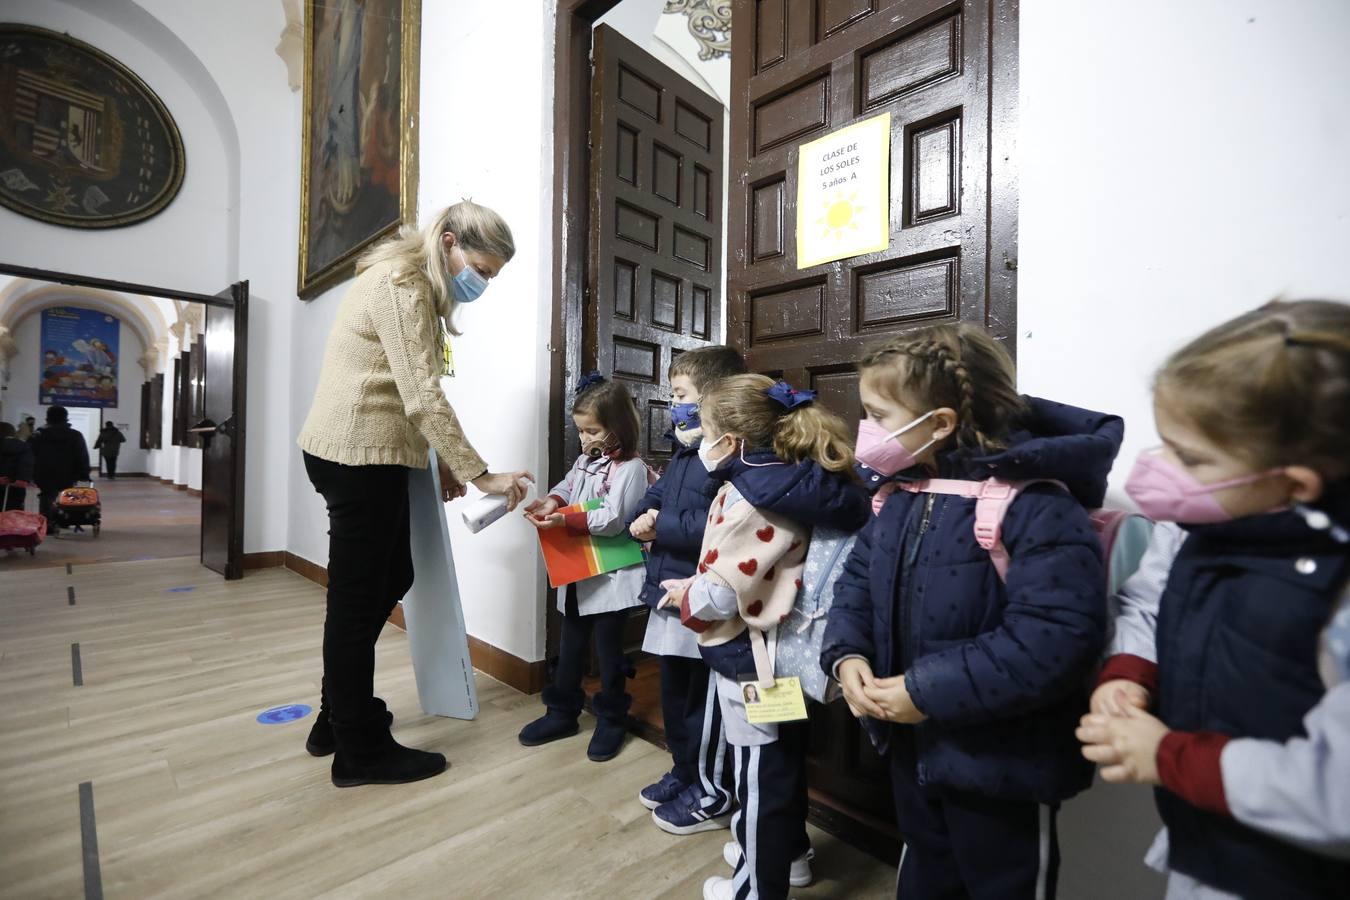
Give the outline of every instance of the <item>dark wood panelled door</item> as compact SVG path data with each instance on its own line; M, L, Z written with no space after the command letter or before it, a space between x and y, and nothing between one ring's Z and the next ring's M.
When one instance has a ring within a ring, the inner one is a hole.
M855 364L866 346L889 334L939 322L968 321L985 327L1000 340L1014 334L1015 190L1010 158L1015 126L1016 0L736 0L733 13L732 120L730 151L728 333L753 368L819 391L823 402L852 422L860 416ZM887 112L891 114L890 239L886 250L800 270L796 258L798 146L840 128ZM812 783L842 805L877 819L893 819L883 766L841 703L813 714Z
M722 340L722 260L723 105L611 28L603 24L593 30L588 285L582 353L586 366L626 384L637 403L643 426L642 456L652 467L661 467L671 455L668 368L678 353ZM625 643L630 647L640 643L647 607L639 607L629 624ZM569 430L569 447L577 446Z
M643 418L644 458L657 467L670 457L668 365L679 352L722 340L722 241L723 105L609 27L602 24L594 30L591 117L591 188L588 296L582 354L600 371L629 385Z
M231 300L231 306L209 306L206 313L204 368L204 414L196 429L203 442L202 479L201 561L203 565L229 579L243 578L244 487L245 457L245 374L247 363L248 282L239 282L217 295Z

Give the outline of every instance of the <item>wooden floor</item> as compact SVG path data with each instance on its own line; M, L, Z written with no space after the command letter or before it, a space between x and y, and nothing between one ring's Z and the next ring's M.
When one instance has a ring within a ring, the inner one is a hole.
M396 714L395 735L405 743L446 753L453 767L439 778L412 785L336 790L328 781L328 762L308 757L302 746L312 717L272 727L254 721L263 709L287 703L317 704L322 596L318 588L286 570L265 570L228 585L189 559L121 563L0 573L0 896L79 898L98 888L111 898L173 897L698 898L704 877L729 871L719 858L726 831L676 839L657 830L634 796L669 764L668 756L636 740L612 763L591 764L584 754L590 720L579 737L532 750L517 745L515 732L539 712L538 700L479 675L481 715L471 723L420 714L404 633L388 628L378 647L377 688ZM814 829L818 883L793 895L802 898L891 896L893 871ZM91 784L93 821L82 844L80 784ZM72 644L77 644L83 685L74 686Z
M198 556L200 552L200 528L201 498L154 479L142 477L125 477L112 481L101 479L96 481L102 506L102 530L96 539L88 527L81 533L65 530L60 536L47 538L32 556L25 552L0 551L0 581L7 581L10 573L24 569L90 565L98 563ZM36 498L30 497L29 510L37 511Z

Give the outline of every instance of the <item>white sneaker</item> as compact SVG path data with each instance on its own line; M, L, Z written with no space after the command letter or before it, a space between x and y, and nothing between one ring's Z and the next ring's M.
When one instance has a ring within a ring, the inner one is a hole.
M713 875L704 882L702 895L705 900L733 900L734 894L733 879Z
M793 887L809 887L814 879L810 864L814 857L814 849L809 849L805 853L793 861L790 869L789 884ZM723 860L734 869L740 861L742 854L738 843L732 841L725 844L723 850Z

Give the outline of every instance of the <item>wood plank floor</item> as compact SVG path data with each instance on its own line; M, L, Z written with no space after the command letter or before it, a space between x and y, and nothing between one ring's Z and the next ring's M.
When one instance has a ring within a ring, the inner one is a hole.
M595 764L584 758L590 719L579 737L532 750L520 747L514 734L539 711L538 701L479 674L481 715L471 723L420 714L404 633L389 628L378 645L377 688L396 714L395 734L406 744L445 752L452 764L447 774L419 784L337 790L328 781L328 761L312 759L302 748L311 719L267 727L254 721L260 710L287 703L317 704L322 593L310 583L284 570L265 570L228 585L190 560L159 560L0 573L0 898L87 897L78 785L92 783L99 881L106 896L116 898L183 897L698 898L704 877L729 871L719 858L726 831L677 839L658 831L634 795L669 764L668 756L636 739L611 763ZM893 890L893 871L814 829L818 882L797 898L888 897ZM71 645L78 643L83 685L74 685Z

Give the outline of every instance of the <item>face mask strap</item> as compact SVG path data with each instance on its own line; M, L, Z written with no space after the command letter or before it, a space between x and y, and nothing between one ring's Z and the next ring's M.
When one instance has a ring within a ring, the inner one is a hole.
M747 466L752 467L768 467L786 464L780 461L764 463L752 463L746 460L745 455L745 442L742 438L739 442L740 446L739 457L741 462Z
M1196 481L1197 486L1184 492L1186 496L1206 495L1230 488L1248 485L1281 474L1282 469L1278 467L1209 484L1200 483L1188 472L1184 466L1176 465L1176 467L1186 474L1192 481ZM1166 465L1173 465L1161 456L1162 447L1156 447L1150 451L1146 451L1146 458L1150 458L1154 463L1160 462Z
M929 412L913 420L904 426L890 433L886 436L885 440L894 440L900 435L907 432L921 423L934 415L937 410L930 410ZM917 452L923 452L922 450Z

